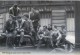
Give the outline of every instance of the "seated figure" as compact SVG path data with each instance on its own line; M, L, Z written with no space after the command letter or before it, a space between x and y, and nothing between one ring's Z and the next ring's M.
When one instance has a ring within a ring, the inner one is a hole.
M44 46L48 46L49 43L50 45L50 38L51 40L50 35L50 34L47 28L47 26L43 26L43 28L41 29L39 29L38 34L39 42L37 48L39 48L43 42L47 45Z
M15 32L16 25L16 21L13 17L9 17L11 18L7 20L4 26L3 32L7 38L6 40L6 44L9 46L13 46L14 42Z
M74 46L71 42L66 39L66 35L67 31L65 26L61 26L61 28L60 32L62 35L62 37L60 41L59 46L64 48L64 49L69 51L73 51Z
M53 27L51 32L52 40L52 45L54 46L58 46L59 42L60 44L61 37L62 37L60 32L55 25L54 28Z
M21 44L24 40L24 35L29 35L26 37L29 37L30 41L31 40L32 45L34 45L32 42L33 42L31 38L31 37L28 36L31 36L31 27L29 22L26 18L26 20L21 18L17 18L17 23L16 21L17 26L16 29L16 33L20 35L20 40L19 45L21 45ZM25 16L24 15L24 17L25 17Z

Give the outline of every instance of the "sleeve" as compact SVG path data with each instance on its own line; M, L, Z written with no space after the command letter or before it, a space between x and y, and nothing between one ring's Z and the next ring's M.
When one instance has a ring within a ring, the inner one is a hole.
M18 13L20 16L21 12L21 9L19 7L18 9Z
M59 30L58 32L58 36L57 40L61 38L62 36Z
M9 14L11 14L11 9L9 9Z
M25 20L22 26L22 29L25 29L26 27L26 22Z
M12 9L10 7L9 11L9 15L12 15Z
M50 35L52 36L54 33L54 31L49 32L52 33Z
M12 10L12 6L9 10L9 16L12 17L14 16Z
M31 13L30 11L29 14L29 18L30 20Z
M29 22L31 31L35 29L33 29L33 25L31 21L31 19Z

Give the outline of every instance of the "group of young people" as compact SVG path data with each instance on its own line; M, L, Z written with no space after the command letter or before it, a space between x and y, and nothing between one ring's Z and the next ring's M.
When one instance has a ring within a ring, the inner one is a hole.
M35 46L36 46L37 43L37 48L40 48L43 43L44 43L46 47L53 47L51 48L55 47L59 47L63 45L67 45L66 44L70 45L70 42L69 42L65 39L66 35L66 27L65 26L61 26L61 30L59 30L55 24L53 27L49 24L48 27L46 25L41 27L39 23L40 19L39 15L39 11L36 11L33 7L29 13L25 13L22 15L21 16L21 11L19 7L18 8L17 4L13 5L9 10L9 18L6 22L3 30L3 33L5 33L5 35L7 38L7 44L10 48L10 46L15 46L16 45L21 46L21 43L24 41L28 41L26 40L30 39L32 45ZM25 37L27 38L24 38Z
M36 36L37 28L39 23L38 23L40 19L39 18L39 12L37 11L33 8L30 9L32 10L28 13L26 13L22 14L20 8L16 5L18 4L14 4L9 10L9 18L6 22L4 26L3 33L5 33L5 37L6 36L8 41L7 42L8 45L10 46L14 46L19 44L20 46L21 44L24 40L24 35L28 36L26 35L30 36L34 36L32 37L29 37L30 40L32 45L36 44L34 42L36 41L36 37L35 36ZM19 36L21 37L19 38L14 38L18 36Z

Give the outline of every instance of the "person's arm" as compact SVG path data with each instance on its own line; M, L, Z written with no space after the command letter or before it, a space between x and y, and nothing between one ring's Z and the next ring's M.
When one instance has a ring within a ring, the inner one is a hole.
M33 25L30 19L29 22L31 31L34 31Z
M3 33L6 33L7 30L10 30L9 21L10 20L6 21L5 25L4 23Z
M21 14L21 10L18 6L18 16L22 15Z
M25 20L22 25L21 31L25 32L23 31L25 31L27 22Z
M42 39L44 35L42 30L40 28L38 32L37 35L38 33L38 38L41 39Z
M31 12L29 12L29 20L31 17Z
M62 36L60 32L58 30L58 36L57 40L61 38Z
M60 32L58 31L57 43L55 44L58 45L59 44L62 36Z
M3 33L5 33L6 32L7 22L4 24Z
M9 10L9 14L12 14L11 7Z
M14 13L13 15L14 11L13 13L13 8L12 6L9 10L9 16L14 17Z

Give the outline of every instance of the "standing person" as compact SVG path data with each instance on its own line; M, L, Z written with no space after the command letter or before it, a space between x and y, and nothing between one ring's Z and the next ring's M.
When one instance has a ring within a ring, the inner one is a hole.
M9 14L13 16L17 16L20 15L21 11L21 9L17 6L19 5L15 4L10 8L9 9Z
M31 19L33 26L35 32L33 32L33 36L36 37L34 39L35 43L37 39L37 30L39 23L40 19L39 15L39 11L37 11L33 8L32 8L30 13L29 11L29 18Z
M26 23L27 21L30 26L28 27L30 27L30 31L33 31L34 30L33 25L30 19L29 18L29 14L28 13L24 13L23 15L23 19L27 20L26 21Z
M34 47L34 40L33 42L34 36L32 36L32 32L34 31L32 23L30 19L29 18L27 13L26 13L22 15L24 16L23 17L26 21L25 28L24 29L24 33L30 35L32 37L29 38L31 42L31 43Z

